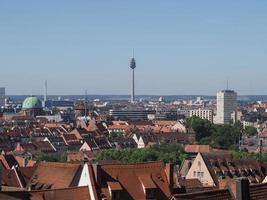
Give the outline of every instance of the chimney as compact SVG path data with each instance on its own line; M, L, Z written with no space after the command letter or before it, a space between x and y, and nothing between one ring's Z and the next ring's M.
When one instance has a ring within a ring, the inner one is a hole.
M249 180L246 178L240 178L236 180L236 199L239 200L250 200L249 184Z
M99 186L101 185L101 172L100 165L98 163L94 163L93 166L94 175L95 175L96 184Z
M172 192L173 188L173 184L174 180L173 181L174 177L173 178L174 174L174 165L170 163L167 163L165 167L165 171L169 185L169 186Z
M2 171L3 171L2 167L0 167L0 191L2 191Z

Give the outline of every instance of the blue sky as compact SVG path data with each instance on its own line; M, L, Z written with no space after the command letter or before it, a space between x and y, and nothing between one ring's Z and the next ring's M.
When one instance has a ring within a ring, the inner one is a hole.
M183 94L201 94L214 95L217 91L226 87L226 80L229 79L230 86L240 94L267 94L266 80L267 72L267 0L226 0L222 1L208 0L136 0L132 1L124 0L47 0L43 1L29 0L0 0L0 86L6 86L8 94L43 94L44 79L48 79L48 90L50 94L83 94L86 88L90 94L130 94L130 76L129 63L134 47L137 64L136 73L136 94L143 94L176 95Z

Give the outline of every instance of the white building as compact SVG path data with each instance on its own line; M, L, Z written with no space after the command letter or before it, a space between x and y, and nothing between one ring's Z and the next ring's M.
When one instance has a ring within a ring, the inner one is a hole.
M206 119L212 122L213 122L213 110L209 109L204 109L198 108L200 109L194 109L189 111L189 117L195 116L200 118L202 119Z
M231 115L237 108L237 94L235 91L231 90L224 90L217 93L217 113L215 123L220 124L229 124L231 121Z
M0 90L0 108L4 108L5 106L5 88L1 87Z

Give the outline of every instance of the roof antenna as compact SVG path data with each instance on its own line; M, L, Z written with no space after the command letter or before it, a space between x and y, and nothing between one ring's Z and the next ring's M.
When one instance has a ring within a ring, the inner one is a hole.
M228 91L229 87L229 82L227 78L227 88L226 88Z

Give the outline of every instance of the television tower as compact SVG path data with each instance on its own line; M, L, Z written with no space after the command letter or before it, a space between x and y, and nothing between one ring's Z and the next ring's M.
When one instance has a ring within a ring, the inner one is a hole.
M130 67L132 70L132 83L131 98L131 103L134 103L135 101L135 76L134 71L136 67L136 63L135 61L134 54L133 52L133 56L130 63Z

